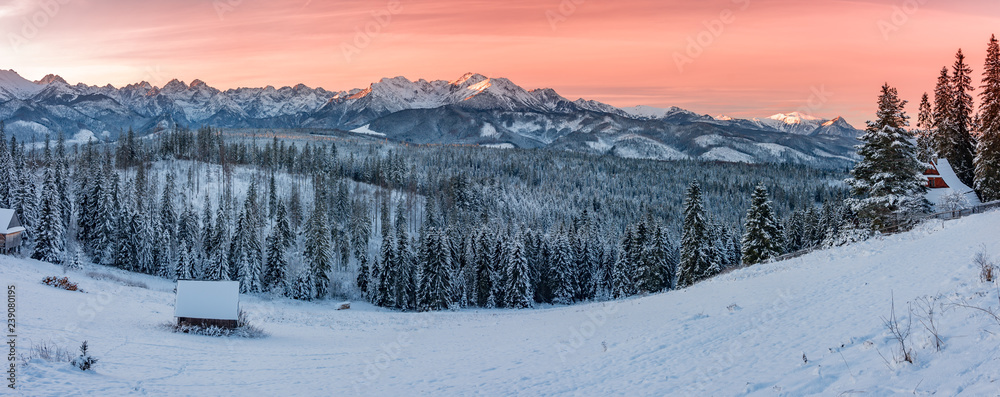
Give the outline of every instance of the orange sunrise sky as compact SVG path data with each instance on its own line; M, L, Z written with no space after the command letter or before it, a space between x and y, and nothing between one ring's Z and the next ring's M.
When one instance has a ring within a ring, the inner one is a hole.
M404 76L411 79L452 80L467 72L507 78L528 89L550 87L571 100L582 97L617 105L677 106L704 114L752 117L805 109L820 117L842 116L859 128L872 116L879 87L884 81L898 87L914 116L921 93L932 90L941 66L951 65L960 46L968 57L978 86L987 42L992 33L1000 33L1000 2L993 0L951 1L920 0L818 1L764 0L670 1L656 0L515 0L511 1L259 0L4 0L0 7L0 69L13 69L32 81L54 72L72 83L119 86L144 80L161 86L173 78L189 82L198 78L217 88L303 84L335 91L363 87L384 77Z

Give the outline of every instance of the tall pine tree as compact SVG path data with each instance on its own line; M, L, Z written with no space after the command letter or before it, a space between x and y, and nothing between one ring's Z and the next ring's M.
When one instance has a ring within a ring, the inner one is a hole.
M713 257L711 243L708 231L700 184L696 181L690 185L685 198L684 211L683 232L681 244L681 254L677 279L678 287L687 287L707 277L711 276L710 272Z
M918 160L915 147L911 142L914 136L904 128L909 124L904 109L906 101L899 99L896 89L884 84L878 99L878 109L875 121L870 121L865 133L860 139L863 143L859 148L859 154L862 158L851 172L852 176L846 181L851 188L854 196L849 202L853 210L860 216L866 219L874 230L895 229L908 226L916 215L927 211L928 204L924 196L927 188L922 173L926 169L925 164Z
M53 263L61 263L63 258L64 238L65 227L62 222L62 216L54 173L51 168L47 168L45 172L41 204L41 216L36 231L35 250L31 258Z
M949 150L944 157L948 158L956 174L963 183L969 186L974 185L974 174L975 142L971 134L972 120L972 114L974 110L973 99L970 93L973 89L971 79L971 69L965 62L965 58L961 50L957 51L955 63L953 67L952 82L953 95L951 116L952 128L949 132Z
M330 232L328 227L326 209L322 200L316 199L314 203L314 208L306 225L305 235L304 256L307 262L309 275L313 283L315 298L325 298L330 292L330 283L329 272L331 268L331 253Z
M977 148L977 155L975 161L975 188L984 202L1000 200L1000 46L995 36L991 36L987 52L982 89L980 95L982 102L980 108L980 126L981 134Z
M746 217L745 230L742 240L742 262L746 265L752 265L766 261L779 255L781 251L781 236L776 218L771 207L766 186L759 184L752 195L751 206Z

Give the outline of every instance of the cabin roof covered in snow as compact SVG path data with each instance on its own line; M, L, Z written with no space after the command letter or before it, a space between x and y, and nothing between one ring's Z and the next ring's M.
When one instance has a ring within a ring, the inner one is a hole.
M0 208L0 234L9 234L23 231L26 229L21 224L13 209L6 209Z
M938 159L936 167L941 177L950 189L932 189L927 193L927 198L932 204L937 205L942 197L952 192L957 192L963 195L968 200L969 204L973 206L980 205L981 203L973 189L962 183L958 177L947 159Z
M239 281L211 281L179 280L177 284L175 311L175 317L222 320L237 320L239 308Z

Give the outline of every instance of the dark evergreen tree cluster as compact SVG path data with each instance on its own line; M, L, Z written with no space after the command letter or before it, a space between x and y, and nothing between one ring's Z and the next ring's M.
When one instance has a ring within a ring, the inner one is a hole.
M929 161L936 157L947 159L963 184L973 187L982 201L1000 200L1000 49L994 34L988 42L980 94L981 101L978 114L974 114L972 71L961 49L957 52L954 64L950 70L946 67L942 68L935 88L933 109L921 103L920 114L918 122L919 132L918 146L921 161Z

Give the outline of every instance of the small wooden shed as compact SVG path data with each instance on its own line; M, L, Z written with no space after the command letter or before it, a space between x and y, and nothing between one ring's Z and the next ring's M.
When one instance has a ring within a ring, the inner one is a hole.
M238 326L239 306L239 281L232 281L178 280L176 291L175 314L178 326L198 326L202 327L215 326L222 328L233 329Z
M13 209L0 209L0 250L7 253L16 248L21 244L22 234L25 230Z

